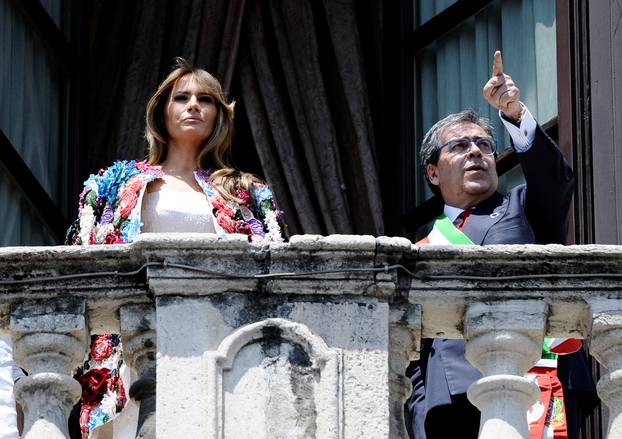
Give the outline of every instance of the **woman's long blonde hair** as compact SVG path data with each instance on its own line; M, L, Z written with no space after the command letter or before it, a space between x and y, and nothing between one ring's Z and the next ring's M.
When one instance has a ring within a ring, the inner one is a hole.
M175 85L180 78L188 74L214 98L217 108L217 116L213 131L205 141L199 154L199 166L203 169L213 169L209 181L224 199L240 203L244 201L237 196L238 190L242 190L252 195L252 187L254 183L260 183L259 179L251 174L245 173L231 167L228 162L231 147L234 135L234 110L235 102L227 103L219 81L207 71L194 67L183 58L178 57L170 74L165 78L147 104L145 137L148 143L148 162L151 166L160 164L166 159L168 151L168 134L165 123L165 108Z

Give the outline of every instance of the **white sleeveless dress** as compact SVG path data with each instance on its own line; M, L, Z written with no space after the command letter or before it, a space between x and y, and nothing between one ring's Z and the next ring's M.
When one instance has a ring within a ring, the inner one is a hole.
M175 232L187 233L191 232L204 233L217 233L215 218L212 213L213 207L203 192L187 192L161 191L146 192L143 198L141 219L143 223L140 233L152 233Z

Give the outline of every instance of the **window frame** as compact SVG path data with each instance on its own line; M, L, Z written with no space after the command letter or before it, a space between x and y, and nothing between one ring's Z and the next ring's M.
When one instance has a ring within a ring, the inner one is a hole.
M9 172L43 222L47 225L58 242L62 242L68 225L68 218L72 211L67 195L76 191L79 183L77 180L80 154L79 149L82 128L79 96L81 85L79 70L78 55L61 30L55 23L39 0L21 0L13 4L39 36L51 55L58 63L65 75L65 79L60 86L62 93L60 140L63 145L61 160L63 168L58 171L63 174L61 191L64 195L58 203L51 198L2 130L0 128L0 160ZM69 33L72 41L81 41L82 30L79 10L81 2L68 0L62 4L64 16L67 11L71 16Z
M409 19L410 23L402 27L405 31L402 36L402 57L410 60L410 68L405 68L401 71L403 87L401 109L402 136L401 140L402 162L400 175L401 185L405 192L402 197L401 233L411 239L417 236L417 232L435 217L443 203L439 196L434 196L422 202L414 207L417 182L415 176L414 161L415 117L416 91L412 84L415 77L412 65L417 54L435 41L454 30L471 17L492 4L496 0L459 0L419 26L414 28L413 0L401 0L402 7L405 11L410 4L410 14L405 14ZM569 108L571 98L566 81L560 84L560 73L562 64L569 61L560 58L568 55L558 47L557 51L558 67L558 115L542 125L548 135L557 140L559 131L560 107ZM497 156L497 172L500 177L518 165L518 159L515 152L510 148ZM563 0L556 0L556 8L557 38L568 38L568 33L559 32L568 26L568 18L566 13L567 3ZM568 144L561 150L569 162L572 163L572 144ZM573 243L575 238L574 221L572 221L569 236ZM568 114L564 113L562 117L566 118ZM561 7L565 2L566 8ZM402 64L407 65L404 59Z

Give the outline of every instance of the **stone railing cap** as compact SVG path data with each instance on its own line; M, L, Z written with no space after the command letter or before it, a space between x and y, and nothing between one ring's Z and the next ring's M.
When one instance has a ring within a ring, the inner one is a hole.
M368 251L373 252L376 248L376 238L370 235L340 235L336 234L327 236L317 235L295 235L291 237L288 245L290 250L320 251L321 250L337 250Z
M133 248L154 250L161 249L188 249L192 248L211 249L234 249L239 250L264 247L269 244L263 241L249 242L247 235L239 234L232 234L220 235L213 233L146 233L139 236L132 245Z
M570 246L555 244L544 245L528 244L522 244L520 245L489 245L485 246L473 245L462 245L458 246L450 245L427 245L418 247L414 245L420 257L454 257L458 255L462 255L470 257L492 257L495 259L504 258L505 256L514 258L522 256L559 258L574 257L602 257L619 258L622 254L622 247L614 245L570 245Z
M376 238L377 251L382 252L410 252L413 246L410 240L402 237L395 237L381 236Z

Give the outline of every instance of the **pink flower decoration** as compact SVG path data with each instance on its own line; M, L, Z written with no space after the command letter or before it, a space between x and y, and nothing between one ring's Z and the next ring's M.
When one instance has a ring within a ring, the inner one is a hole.
M216 195L210 198L210 200L213 206L214 207L218 210L222 212L231 218L235 217L235 211L231 209L221 197L217 195Z
M102 361L109 357L112 352L112 343L109 336L107 334L103 334L98 336L92 344L90 354L92 359L96 361Z
M236 193L236 196L240 199L246 204L249 204L251 198L249 193L240 189L238 189Z
M236 223L227 213L222 210L217 210L215 214L218 224L222 227L229 233L233 233L236 228Z

